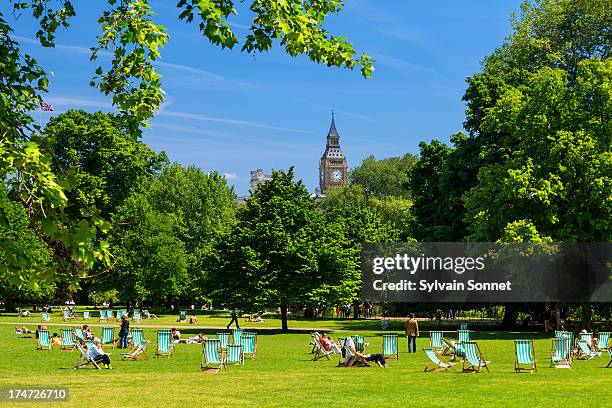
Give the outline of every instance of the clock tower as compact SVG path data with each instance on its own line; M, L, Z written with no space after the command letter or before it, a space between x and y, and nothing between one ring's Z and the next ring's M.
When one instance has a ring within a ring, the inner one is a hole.
M339 139L340 137L337 131L333 111L330 129L327 136L326 148L320 161L320 190L323 195L328 188L346 185L348 178L347 172L348 168L346 158L341 149Z

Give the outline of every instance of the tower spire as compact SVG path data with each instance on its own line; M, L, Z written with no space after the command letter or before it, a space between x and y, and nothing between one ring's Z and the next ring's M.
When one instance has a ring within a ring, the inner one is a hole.
M331 122L330 129L328 133L328 139L331 137L339 138L339 136L338 132L336 128L335 121L335 117L333 109L332 111L332 117Z

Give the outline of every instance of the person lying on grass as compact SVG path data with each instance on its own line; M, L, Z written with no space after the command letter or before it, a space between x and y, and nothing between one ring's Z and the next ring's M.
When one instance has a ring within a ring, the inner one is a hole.
M103 363L106 369L112 369L110 358L108 354L103 351L101 341L98 337L95 337L93 343L89 348L87 353L89 357L99 364Z
M199 334L195 336L188 339L187 342L193 344L199 344L203 343L206 338L202 332L199 333Z
M369 362L375 361L380 367L388 368L385 360L384 355L379 353L375 354L364 354L357 352L352 337L347 337L345 340L345 347L349 348L354 355L364 359ZM362 364L358 359L355 363L356 365ZM348 365L351 359L347 359L346 364Z

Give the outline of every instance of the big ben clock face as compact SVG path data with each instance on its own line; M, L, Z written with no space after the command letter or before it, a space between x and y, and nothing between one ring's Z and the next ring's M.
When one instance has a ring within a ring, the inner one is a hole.
M342 170L338 169L334 169L331 174L331 178L333 180L331 181L338 182L342 180Z

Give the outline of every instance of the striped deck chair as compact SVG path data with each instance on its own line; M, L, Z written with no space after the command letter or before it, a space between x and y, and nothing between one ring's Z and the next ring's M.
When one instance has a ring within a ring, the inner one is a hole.
M225 364L228 365L244 365L244 358L242 345L228 344L227 346L227 350Z
M123 313L123 310L116 310L115 313L116 320L119 321L121 320L121 317Z
M434 372L447 371L449 368L454 370L453 365L457 363L451 363L446 360L438 351L431 348L423 348L424 351L431 362L435 366L429 369L429 363L426 364L424 371L427 372Z
M524 371L528 371L532 373L537 370L535 351L534 347L533 340L526 340L514 340L515 358L515 372L518 373Z
M147 340L141 339L137 346L129 353L123 353L121 357L125 360L138 360L142 361L144 360L148 360L148 356L146 348L149 343Z
M38 333L38 337L37 350L52 350L52 346L49 331L47 330L39 330Z
M445 344L443 342L443 332L441 331L430 331L430 347L431 349L442 350L446 348Z
M350 348L345 346L343 348L345 355L345 362L344 367L350 368L353 367L358 367L362 365L369 367L371 366L369 362L363 358L355 354Z
M240 345L241 343L241 339L240 341L243 331L243 329L234 329L233 332L233 344L236 345Z
M226 349L228 344L230 343L230 333L226 332L219 332L221 333L217 333L218 337L219 342L220 340L220 345L222 349Z
M187 318L187 316L186 318L187 312L185 311L179 311L179 315L178 322L185 322Z
M241 344L243 347L243 353L245 357L251 358L255 359L257 350L257 337L256 333L252 332L243 332L241 339Z
M321 343L319 334L315 332L316 333L312 333L312 341L314 345L314 355L312 359L312 361L316 361L320 359L325 358L328 360L330 360L329 356L333 353L332 350L325 350L325 349Z
M85 319L89 319L90 317L90 311L84 311L83 313L83 317L84 321Z
M51 321L52 320L48 313L47 312L43 312L42 311L41 316L42 321L47 322Z
M99 313L100 314L99 319L101 321L106 321L107 317L107 313L106 310L100 310Z
M577 343L579 349L577 357L577 359L584 360L589 360L595 357L597 357L601 358L601 352L591 350L589 344L584 340L578 340Z
M316 337L320 339L320 337L321 337L319 332L310 332L311 336L313 339L314 340L310 342L309 345L312 345L312 349L310 353L310 354L314 354L317 347L315 342L314 339Z
M174 346L171 340L171 330L167 329L162 329L157 331L157 337L156 356L165 356L169 358L172 357L174 350Z
M579 333L579 340L583 340L590 346L592 343L593 336L592 332L588 332L590 333Z
M558 368L571 368L572 359L570 342L569 338L563 337L556 337L552 340L551 359L551 367Z
M74 318L75 317L71 315L69 310L64 310L63 313L63 320L66 321L67 321Z
M73 331L73 332L76 337L78 342L82 343L84 339L84 335L82 329L80 328L75 328Z
M360 353L364 353L366 348L369 344L364 341L364 336L360 335L355 335L351 336L355 345L355 347L356 351Z
M468 330L468 324L466 323L460 323L459 330Z
M111 309L107 309L106 312L106 316L107 320L109 320L113 319L113 310Z
M108 344L112 344L113 350L115 347L114 328L111 326L105 326L104 328L103 326L102 338L101 340L103 345Z
M463 363L463 367L462 372L478 373L483 367L487 369L487 372L490 372L488 367L489 361L486 361L483 356L478 345L475 341L468 341L461 344L464 354Z
M202 348L201 367L201 371L209 371L218 372L222 369L226 370L225 362L220 343L219 339L206 339L203 344Z
M89 365L96 369L100 369L99 365L92 359L88 356L87 350L89 347L88 345L86 350L79 342L75 342L76 347L80 353L80 357L74 367L76 369L84 368Z
M606 349L609 355L610 359L610 360L607 365L606 368L610 368L612 364L612 348L607 348L609 349Z
M141 314L139 310L135 310L134 309L132 317L134 323L142 321L141 320Z
M64 351L74 351L75 349L75 344L73 330L74 329L64 328L61 331L62 343L61 350Z
M343 350L346 339L347 338L342 337L338 337L338 344L342 345L341 346L341 353L339 355L339 359L338 366L341 366L345 364L346 360L344 353L342 351Z
M144 337L142 328L132 328L131 331L131 340L129 346L133 349L137 348L143 340Z
M397 334L383 334L382 355L388 360L399 360L398 338Z
M611 333L609 332L599 332L598 335L598 350L607 350Z

